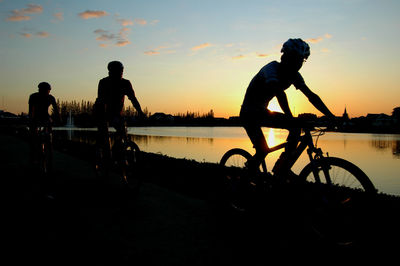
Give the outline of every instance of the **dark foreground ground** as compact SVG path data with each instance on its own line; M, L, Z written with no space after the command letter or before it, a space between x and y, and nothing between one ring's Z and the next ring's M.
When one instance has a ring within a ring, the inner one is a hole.
M47 200L42 196L40 183L28 161L28 146L24 138L7 134L0 134L0 163L4 194L2 217L5 222L3 242L7 248L2 252L10 258L4 265L81 265L269 265L360 265L367 264L391 265L397 261L400 244L400 199L381 194L371 206L370 213L361 226L363 230L359 242L351 247L338 247L320 239L308 229L306 220L299 206L300 199L288 189L283 189L256 212L241 216L233 215L218 208L217 196L218 192L218 169L216 165L176 159L154 154L145 154L144 173L145 182L136 197L123 187L117 177L103 184L97 181L92 167L92 146L63 141L57 141L54 155L55 200Z

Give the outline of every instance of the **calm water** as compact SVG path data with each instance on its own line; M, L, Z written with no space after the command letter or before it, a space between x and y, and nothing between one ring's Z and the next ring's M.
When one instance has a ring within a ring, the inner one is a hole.
M226 151L235 147L242 148L253 154L254 150L243 128L239 127L145 127L141 128L129 128L128 133L134 135L135 141L143 151L158 153L178 158L192 159L202 162L218 162ZM349 160L361 168L370 178L380 192L395 195L400 195L400 135L387 134L327 133L319 138L318 145L325 152L329 152L330 156L340 157ZM270 146L281 143L286 139L287 131L278 129L265 128L264 133ZM298 173L309 161L304 153L292 169ZM282 150L267 155L267 167L271 169Z

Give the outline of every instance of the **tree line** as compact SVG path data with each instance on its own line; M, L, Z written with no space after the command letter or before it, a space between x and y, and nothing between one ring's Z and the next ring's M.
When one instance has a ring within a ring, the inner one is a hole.
M83 100L79 101L74 100L70 101L61 101L57 98L57 105L61 115L62 124L66 124L70 115L73 119L75 126L86 127L92 127L96 126L96 122L93 111L95 102ZM173 115L169 115L162 113L158 113L152 114L146 106L143 110L143 112L148 121L158 124L162 122L186 123L210 121L210 120L214 119L214 112L212 109L206 113L194 112L188 111L184 113L179 112ZM123 114L126 118L127 124L134 124L138 122L139 113L131 105L124 108Z

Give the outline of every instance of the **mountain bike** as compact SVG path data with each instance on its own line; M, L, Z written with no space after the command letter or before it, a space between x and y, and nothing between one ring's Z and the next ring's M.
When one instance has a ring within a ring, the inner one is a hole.
M360 229L368 212L369 203L377 191L370 179L360 168L345 159L334 157L330 157L328 153L324 154L321 149L317 147L319 137L325 133L326 128L316 127L311 123L302 123L302 133L299 143L293 155L293 162L297 161L301 154L307 149L307 154L310 161L301 171L295 183L297 189L302 190L302 200L309 199L304 203L308 205L304 212L309 224L314 232L320 237L341 245L349 245L355 242L360 233ZM219 161L222 168L225 205L236 212L243 213L252 208L256 203L254 199L261 199L255 195L270 195L278 185L286 184L285 176L275 176L267 170L265 160L255 169L248 169L249 161L254 157L248 152L237 147L226 152ZM284 148L290 142L286 141L269 149L268 153ZM312 136L316 137L315 144Z
M141 152L138 146L127 133L126 125L124 125L124 130L123 130L119 145L116 145L116 140L112 146L112 136L107 132L107 140L104 145L96 144L96 149L95 168L96 176L104 180L105 179L109 178L111 172L116 172L119 176L123 184L133 191L138 191L142 183L142 177L140 172L141 156Z

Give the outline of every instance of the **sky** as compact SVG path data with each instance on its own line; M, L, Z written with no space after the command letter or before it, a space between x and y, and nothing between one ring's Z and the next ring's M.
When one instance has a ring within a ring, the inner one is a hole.
M400 66L399 44L400 40L400 1L394 0L306 0L298 1L276 0L217 0L167 0L91 0L87 1L71 0L0 0L0 109L15 113L28 112L28 96L36 91L38 82L47 81L52 85L51 94L62 101L92 101L96 100L98 81L108 75L107 63L117 59L124 64L124 77L132 82L138 101L151 112L162 112L172 114L190 112L206 113L212 109L217 117L237 116L248 84L260 68L271 61L280 60L280 50L283 43L290 38L301 38L310 44L311 55L300 71L310 89L318 94L335 115L342 116L345 106L350 117L364 116L369 113L382 113L391 114L393 108L400 106L399 74ZM321 115L307 100L303 94L292 86L286 91L292 112L296 114L309 112ZM275 99L271 104L270 109L277 109Z

